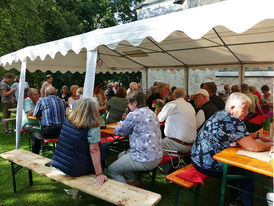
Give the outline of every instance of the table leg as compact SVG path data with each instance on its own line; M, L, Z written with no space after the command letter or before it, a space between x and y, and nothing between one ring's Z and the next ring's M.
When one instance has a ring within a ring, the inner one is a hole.
M178 206L179 196L179 195L181 188L179 185L176 185L176 191L175 202L175 206Z
M197 184L197 187L195 188L194 195L194 206L198 206L199 204L199 200L200 190L201 184Z
M14 163L12 161L11 163L12 176L13 182L13 188L15 194L16 192L16 186L15 173Z
M224 204L225 193L226 185L227 168L227 164L224 163L223 173L222 180L221 191L220 206L223 206Z

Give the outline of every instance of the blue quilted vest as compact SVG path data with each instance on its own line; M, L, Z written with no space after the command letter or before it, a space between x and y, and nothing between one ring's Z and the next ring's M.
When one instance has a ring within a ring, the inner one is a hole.
M58 143L51 162L51 165L59 169L69 176L75 177L92 173L94 173L94 169L90 155L89 146L89 142L87 141L88 129L78 129L69 122L65 120L60 134Z

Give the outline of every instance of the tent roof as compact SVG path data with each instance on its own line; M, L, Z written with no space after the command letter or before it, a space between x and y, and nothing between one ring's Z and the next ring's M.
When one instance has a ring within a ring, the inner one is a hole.
M21 61L27 58L27 68L31 71L39 70L43 71L50 70L54 72L58 71L63 72L85 72L86 68L86 51L91 50L98 49L98 58L102 59L103 64L98 63L96 72L114 72L137 71L147 68L152 68L157 69L164 68L181 69L185 67L192 68L221 68L225 67L230 68L243 64L253 65L255 67L265 67L274 65L274 0L262 0L259 2L255 0L228 0L222 2L199 7L169 14L148 19L141 20L104 29L99 29L86 33L38 45L26 47L15 52L5 55L0 58L0 65L7 69L14 68L20 70Z

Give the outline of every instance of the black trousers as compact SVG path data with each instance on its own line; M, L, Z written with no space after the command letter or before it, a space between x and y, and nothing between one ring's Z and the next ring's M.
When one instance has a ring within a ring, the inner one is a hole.
M41 142L45 139L59 138L60 133L61 129L61 126L42 126L41 130L32 133L32 152L36 154L39 154L41 147Z

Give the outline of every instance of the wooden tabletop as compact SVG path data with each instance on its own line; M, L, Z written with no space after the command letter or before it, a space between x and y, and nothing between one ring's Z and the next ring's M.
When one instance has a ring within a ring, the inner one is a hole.
M117 126L118 123L110 123L112 124L107 124L105 129L101 129L101 132L108 134L115 135L114 130L115 128L111 126Z
M27 116L28 119L36 120L38 119L34 116L29 116L31 115Z
M273 162L267 162L259 160L249 157L237 154L237 151L243 148L238 147L230 147L213 156L213 159L231 165L245 169L251 171L268 176L273 177Z

